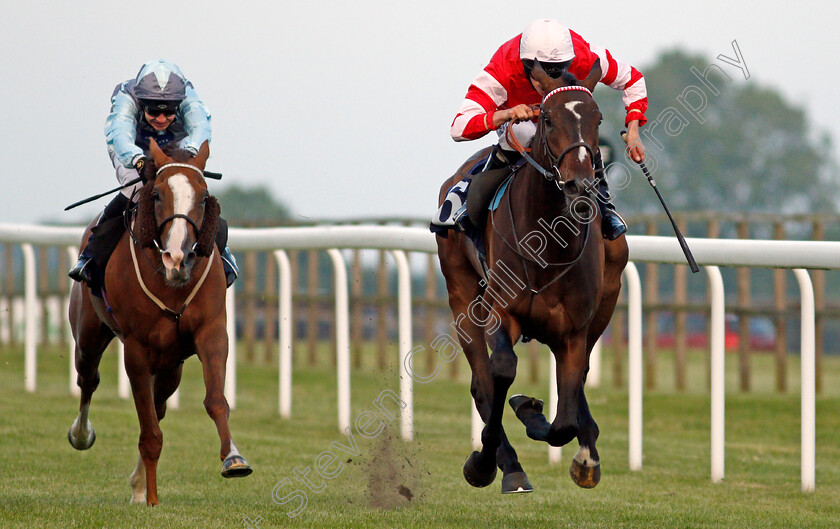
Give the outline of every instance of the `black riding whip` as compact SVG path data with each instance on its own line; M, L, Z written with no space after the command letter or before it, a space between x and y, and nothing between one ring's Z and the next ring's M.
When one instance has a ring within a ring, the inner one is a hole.
M640 166L650 185L654 190L668 217L671 223L680 246L684 254L693 273L699 272L699 268L687 243L664 200L657 186L655 181L643 161L635 162ZM627 144L627 131L622 131L620 134L623 141Z
M105 192L82 200L74 203L64 208L64 211L66 211L98 199L131 186L139 182L143 181L143 177L138 177L120 186ZM208 171L203 172L204 177L219 180L222 178L222 174Z

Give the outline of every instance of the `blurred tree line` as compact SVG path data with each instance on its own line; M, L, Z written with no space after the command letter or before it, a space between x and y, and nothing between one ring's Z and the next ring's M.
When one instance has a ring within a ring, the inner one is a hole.
M648 124L642 128L642 138L649 156L648 165L669 205L675 211L767 212L783 214L817 212L836 212L840 203L840 173L830 135L811 126L804 109L786 101L776 89L762 86L752 78L745 80L738 69L718 61L680 50L671 50L661 54L652 65L643 68L649 97ZM272 226L292 223L292 213L288 206L274 197L265 185L246 187L231 185L217 192L224 215L232 226ZM661 208L640 170L631 162L623 160L631 179L611 173L611 183L620 211L628 213L659 213ZM623 128L624 112L620 94L600 84L595 93L604 118L600 135L614 147L619 159L623 144L618 134ZM697 76L713 64L721 68L709 68L705 83ZM692 112L679 102L679 98L700 111Z
M656 158L647 164L655 173L657 184L672 209L687 211L708 210L734 212L800 213L837 211L840 175L829 134L815 131L809 122L804 109L788 102L773 88L760 86L753 78L746 80L739 70L720 61L675 50L663 53L651 66L643 68L649 97L648 123L643 129L642 140L649 156ZM658 212L661 208L640 170L633 163L624 160L632 175L629 186L615 191L619 208L629 214ZM623 129L624 110L620 95L606 87L599 85L596 98L604 116L600 134L620 153L623 145L617 132ZM718 92L717 96L692 70L702 75L712 63L721 68L709 68L706 79ZM678 97L694 108L706 107L693 113L680 102Z
M252 187L244 187L234 184L213 193L221 204L223 218L227 219L229 225L239 227L264 227L285 225L291 222L291 209L283 202L275 198L264 184Z

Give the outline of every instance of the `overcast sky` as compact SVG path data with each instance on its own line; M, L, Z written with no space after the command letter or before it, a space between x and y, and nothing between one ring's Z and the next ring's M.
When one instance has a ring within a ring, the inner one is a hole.
M0 45L0 178L3 184L0 222L88 221L107 200L70 213L61 212L67 204L118 185L104 146L103 125L114 85L135 75L145 61L165 57L179 65L213 113L213 138L208 169L224 172L223 184L266 185L302 218L397 215L430 217L436 206L437 188L466 157L492 139L455 144L447 131L470 82L501 43L520 32L533 18L558 18L590 42L607 47L614 54L643 70L662 50L677 47L705 54L711 63L719 53L734 57L731 42L737 39L753 82L779 88L791 103L805 106L814 125L840 139L838 2L717 1L679 2L668 0L598 2L485 0L480 2L426 1L289 2L205 1L197 2L4 2ZM598 97L620 97L607 89Z

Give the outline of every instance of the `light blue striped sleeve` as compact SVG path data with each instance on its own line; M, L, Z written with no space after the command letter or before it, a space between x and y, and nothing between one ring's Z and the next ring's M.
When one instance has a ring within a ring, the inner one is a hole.
M181 104L179 108L185 129L188 135L182 142L182 147L196 155L203 142L211 140L211 115L205 104L199 99L191 84L188 84L186 90L186 98Z
M139 110L133 98L120 89L115 94L112 98L112 104L111 111L106 120L104 132L106 137L106 141L109 151L113 152L120 163L124 166L130 168L137 157L144 155L142 149L135 145L137 121L136 117Z

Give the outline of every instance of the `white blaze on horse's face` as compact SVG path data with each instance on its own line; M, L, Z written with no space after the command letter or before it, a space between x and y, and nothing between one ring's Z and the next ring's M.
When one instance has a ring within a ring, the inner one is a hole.
M571 113L572 113L576 120L576 128L578 135L577 141L583 142L581 127L581 116L575 109L576 105L581 104L581 101L572 101L565 104L565 108ZM580 162L584 162L586 154L586 149L583 147L579 147L579 152L578 157Z
M165 266L167 279L173 280L186 279L184 271L181 266L185 256L184 251L184 244L188 234L188 225L186 220L182 218L175 218L171 222L166 239L161 241L163 245L163 262ZM179 173L168 178L167 183L172 191L174 214L179 215L188 215L194 204L195 198L195 192L187 177L183 174Z

